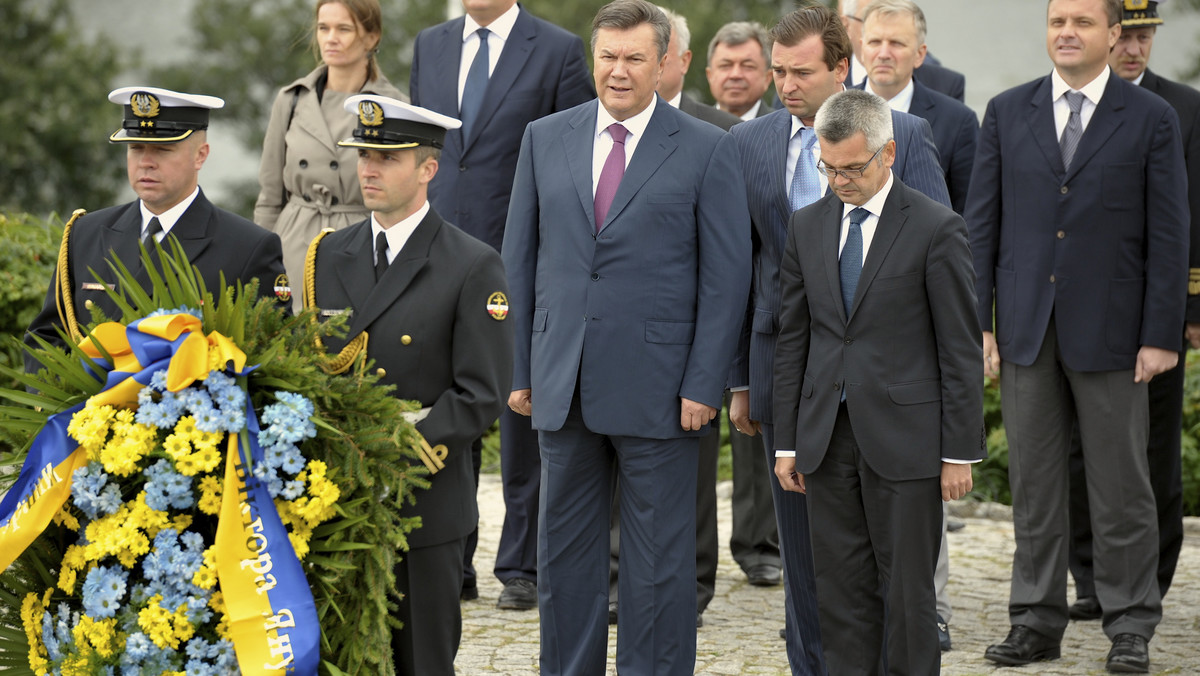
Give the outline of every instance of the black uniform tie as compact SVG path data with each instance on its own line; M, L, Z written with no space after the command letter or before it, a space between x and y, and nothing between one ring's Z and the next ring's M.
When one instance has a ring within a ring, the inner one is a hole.
M157 217L152 217L148 224L146 234L142 241L144 247L149 251L154 251L155 236L163 231L160 221Z
M388 243L386 233L381 232L377 235L376 242L376 254L375 273L376 281L382 278L388 267L388 260L387 255Z

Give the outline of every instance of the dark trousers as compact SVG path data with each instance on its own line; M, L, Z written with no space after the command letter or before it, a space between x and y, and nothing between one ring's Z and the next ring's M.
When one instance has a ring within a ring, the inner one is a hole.
M696 562L697 614L703 613L715 594L715 582L718 563L718 541L715 486L716 482L719 446L719 428L714 424L709 433L700 438L697 471L696 517ZM614 482L615 487L610 519L610 566L609 571L610 603L619 599L620 502L620 490L618 482Z
M620 505L622 534L619 582L621 602L616 659L618 673L690 676L695 671L695 499L698 439L691 437L660 440L597 434L586 427L576 396L561 430L539 432L542 457L541 504L538 545L538 588L541 637L540 668L547 676L565 674L584 676L604 673L607 655L609 528L614 472L621 489Z
M785 592L785 622L786 652L793 676L824 676L827 672L822 650L822 640L817 609L817 596L814 572L807 495L784 491L777 480L772 482L772 486L783 567ZM767 466L774 469L774 426L763 422L761 429Z
M1149 413L1149 440L1146 448L1149 470L1149 476L1157 510L1159 559L1156 576L1160 595L1164 597L1169 589L1178 561L1183 541L1183 498L1181 456L1181 433L1184 390L1186 349L1180 353L1179 366L1153 378L1148 385ZM1077 429L1073 435L1070 462L1070 510L1071 548L1069 558L1070 570L1075 581L1077 597L1094 597L1096 593L1093 568L1092 533L1082 449Z
M1070 439L1073 426L1078 421L1091 511L1096 595L1104 611L1103 628L1110 638L1126 632L1150 639L1161 617L1161 602L1156 578L1158 543L1156 512L1145 451L1148 438L1147 385L1133 383L1133 371L1079 372L1068 367L1061 359L1053 317L1034 363L1024 367L1008 361L1001 366L1001 400L1009 447L1009 477L1012 490L1015 548L1009 609L1011 623L1024 625L1052 638L1061 637L1068 623L1066 592L1069 540L1068 508Z
M732 556L744 572L759 564L781 565L779 536L775 518L772 484L776 483L772 465L767 465L761 435L749 436L731 428L730 432L733 478L732 511L732 529L729 545Z
M937 674L940 667L940 651L934 626L936 622L934 572L941 540L942 513L939 477L900 481L883 478L868 465L857 445L845 404L840 407L827 454L816 471L805 476L821 632L825 660L831 675L881 674L881 664L888 665L887 674ZM886 663L881 652L886 644Z
M478 542L478 532L477 527L470 532L465 541L462 559L463 579L462 588L475 588L477 584L477 574L473 562L473 558ZM476 439L471 446L471 453L473 473L475 484L476 501L482 460L481 456L482 444L482 439Z
M531 427L531 418L517 414L506 407L500 417L501 448L500 453L505 515L498 545L494 574L502 583L518 577L536 582L537 556L537 528L541 464L537 432Z
M393 630L391 648L398 676L453 676L455 659L461 638L461 614L459 596L462 586L462 562L466 538L437 545L412 549L404 554L394 570L397 587L403 597L399 604L396 618L405 625L399 630Z

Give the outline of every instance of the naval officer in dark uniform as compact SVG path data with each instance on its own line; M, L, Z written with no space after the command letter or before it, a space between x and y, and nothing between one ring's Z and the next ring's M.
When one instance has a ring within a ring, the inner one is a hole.
M354 135L339 145L358 148L358 175L365 205L372 210L370 218L341 231L325 233L310 244L304 286L315 294L304 305L319 308L322 315L349 314L345 339L327 341L330 350L347 356L362 345L385 384L395 385L394 396L422 403L415 427L432 448L423 459L432 472L430 489L418 493L415 505L404 508L405 516L421 516L423 525L407 537L410 548L396 568L396 585L404 597L397 617L405 627L393 633L392 650L399 675L451 675L461 633L460 591L462 586L464 545L478 518L470 446L498 417L511 385L513 341L508 314L506 278L500 256L493 248L444 221L427 203L427 187L435 175L446 130L460 127L458 120L383 96L359 95L348 98L345 108L359 117Z
M291 293L283 265L280 238L248 220L212 205L198 186L198 174L210 152L206 136L210 110L221 108L225 101L216 97L181 93L153 87L125 87L110 92L109 100L125 107L122 127L110 136L110 142L126 144L128 179L138 200L85 215L78 210L64 232L58 263L43 308L28 328L25 343L36 348L35 335L60 346L59 327L77 341L83 338L94 305L110 319L120 319L120 312L104 290L116 280L109 263L116 257L129 268L144 289L151 285L139 257L139 241L151 248L156 240L169 252L167 236L178 240L192 265L198 268L207 289L218 297L222 271L228 285L257 279L259 296L277 298L283 307L290 303ZM26 371L36 371L40 363L26 354ZM89 268L101 277L98 281Z

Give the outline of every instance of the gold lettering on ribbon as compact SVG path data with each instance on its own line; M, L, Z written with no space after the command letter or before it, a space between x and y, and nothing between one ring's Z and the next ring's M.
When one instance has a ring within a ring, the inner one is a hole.
M20 529L20 517L29 512L32 505L56 484L64 480L58 474L54 466L48 462L41 471L38 479L33 489L28 497L20 502L14 510L8 522L0 530L0 536L15 532Z
M280 634L275 637L268 637L268 645L273 658L281 658L281 661L276 664L268 663L264 664L264 669L271 670L283 669L291 665L294 658L289 635L285 634Z

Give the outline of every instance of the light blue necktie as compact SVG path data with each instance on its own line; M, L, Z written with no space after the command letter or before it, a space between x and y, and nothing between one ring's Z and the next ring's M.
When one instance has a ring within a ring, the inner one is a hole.
M479 48L469 69L465 83L460 108L460 119L462 123L462 135L464 140L469 137L470 128L477 118L489 77L489 54L488 39L489 29L480 27L476 32L479 37Z
M816 136L812 128L802 127L800 133L802 149L796 163L789 193L789 201L791 209L795 211L814 202L820 198L821 192L820 183L817 171L812 155L812 148L816 141Z
M861 225L869 214L868 210L858 207L851 211L849 218L849 226L846 241L843 247L839 263L839 274L844 306L847 317L850 315L862 267L863 251L863 243Z

